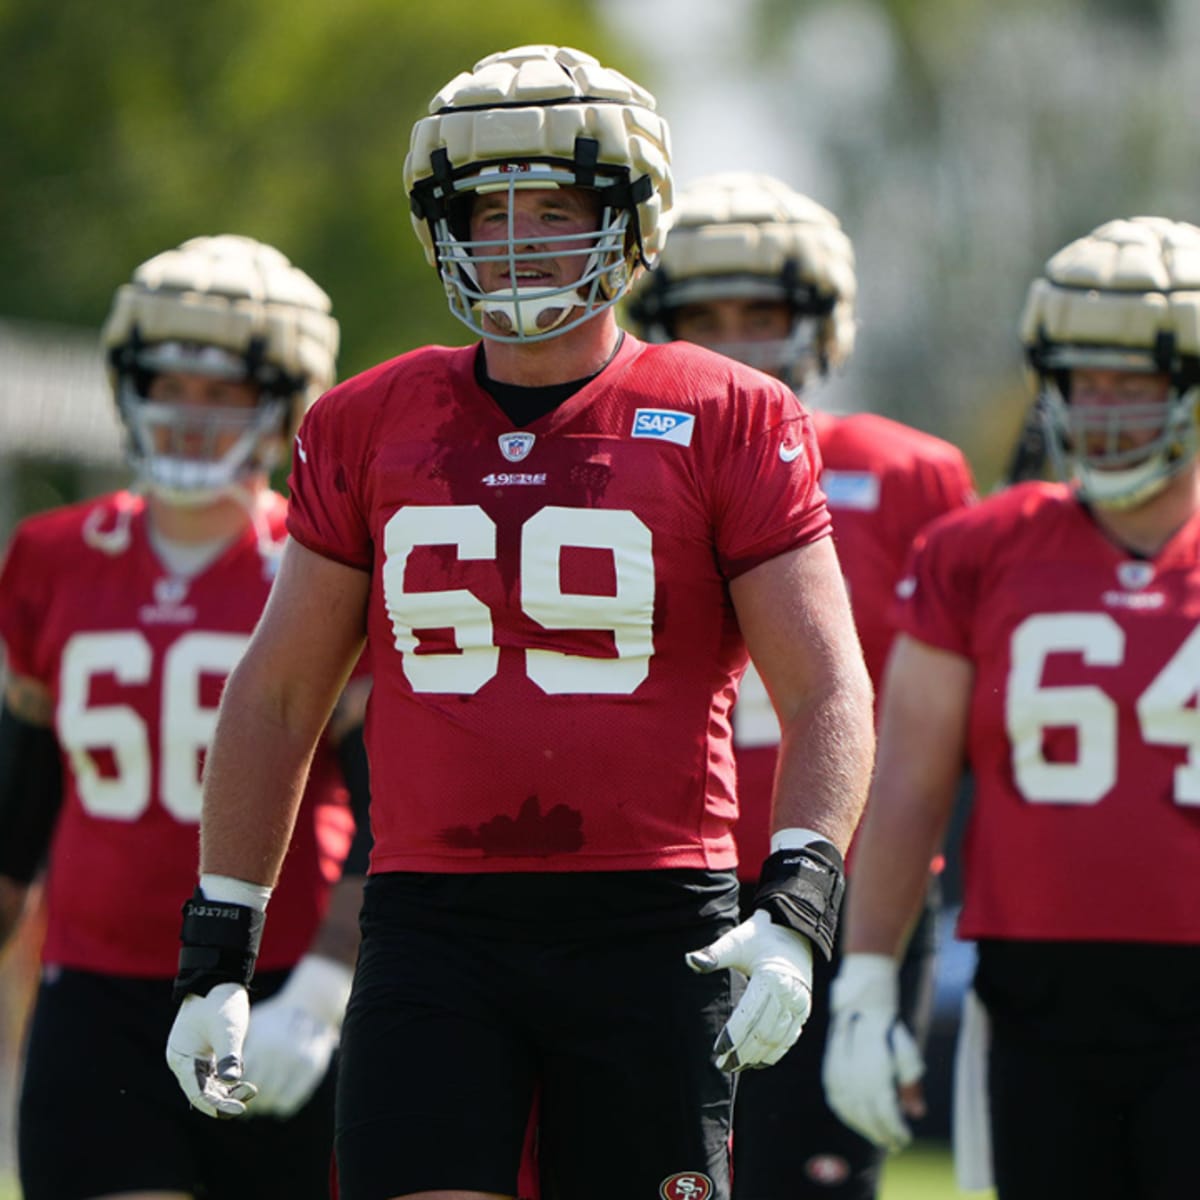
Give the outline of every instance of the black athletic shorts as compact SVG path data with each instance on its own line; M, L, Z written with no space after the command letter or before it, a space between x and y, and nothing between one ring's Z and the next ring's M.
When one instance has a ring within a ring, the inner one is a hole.
M402 873L369 877L362 918L363 942L343 1035L338 1097L337 1154L341 1200L379 1200L424 1190L459 1189L514 1195L523 1139L535 1089L539 1091L539 1156L544 1200L609 1200L621 1196L727 1200L731 1078L713 1065L712 1047L732 1008L730 972L696 975L684 963L685 952L703 947L736 921L736 882L731 873L672 871L449 876Z
M166 1040L176 1012L170 980L128 979L48 968L39 989L27 1042L18 1121L18 1156L24 1200L74 1200L132 1191L180 1192L205 1200L284 1200L328 1200L331 1165L334 1084L333 1071L307 1105L287 1121L269 1117L217 1120L192 1109L165 1061ZM252 994L257 1001L281 987L284 973L264 973L256 978Z
M1105 943L985 942L981 942L975 986L991 1017L988 1077L995 1175L999 1200L1055 1200L1074 1195L1092 1200L1175 1200L1200 1194L1195 1142L1200 1118L1200 946Z
M837 950L831 963L814 951L813 1011L794 1047L774 1066L739 1074L735 1104L733 1148L733 1195L736 1200L833 1200L872 1200L876 1196L885 1153L842 1123L826 1104L821 1075L829 1024L829 990L841 963ZM936 920L939 892L935 876L927 893L925 908L908 944L900 975L901 1016L920 1044L924 1043L930 1023L936 947ZM743 912L751 910L754 884L743 887Z

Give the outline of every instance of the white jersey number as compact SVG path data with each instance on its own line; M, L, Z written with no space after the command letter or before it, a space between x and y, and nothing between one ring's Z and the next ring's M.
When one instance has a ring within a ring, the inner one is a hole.
M646 678L653 649L654 570L651 532L635 514L626 510L580 509L550 506L529 517L521 531L520 594L523 613L549 630L602 630L611 632L617 653L615 658L599 658L547 649L527 649L525 655L527 676L547 694L630 694ZM494 521L478 506L403 507L388 520L384 532L385 561L382 572L385 601L405 675L415 692L474 694L496 674L499 658L490 608L467 589L407 592L404 579L410 554L419 546L454 546L461 560L495 559L496 530ZM564 546L606 550L612 557L616 585L612 596L563 592L561 584L561 557ZM417 653L419 629L453 629L456 652Z
M90 699L92 683L96 676L110 675L123 685L144 686L152 677L154 651L141 632L128 631L79 634L68 641L62 659L56 726L60 743L69 758L83 808L92 816L125 821L136 821L150 805L153 787L151 739L147 724L133 706L122 704L93 705ZM199 822L201 806L200 761L214 734L217 709L200 703L202 676L226 677L246 649L248 636L196 631L180 636L163 655L157 790L163 806L180 822ZM111 756L112 771L102 773L97 755L104 750Z
M1096 804L1113 788L1117 777L1118 704L1098 686L1043 686L1041 681L1047 659L1054 654L1076 654L1089 666L1120 667L1127 651L1124 631L1112 617L1103 613L1040 614L1026 619L1015 631L1011 643L1011 664L1006 697L1006 721L1015 780L1026 800L1036 803ZM1175 801L1183 806L1200 804L1200 633L1198 626L1138 699L1136 709L1143 739L1151 744L1185 747L1187 760L1174 770ZM1073 762L1048 762L1043 755L1043 734L1048 728L1073 728L1077 747Z

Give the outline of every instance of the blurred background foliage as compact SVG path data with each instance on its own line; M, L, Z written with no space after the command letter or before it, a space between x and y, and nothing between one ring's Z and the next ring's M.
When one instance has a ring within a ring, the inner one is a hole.
M860 283L858 348L845 373L816 396L822 406L878 410L955 440L968 452L984 489L996 485L1030 397L1015 330L1028 283L1055 250L1110 218L1152 214L1200 223L1200 71L1200 5L1193 0L770 0L709 7L709 20L680 21L681 2L662 0L653 6L651 85L656 88L676 134L676 172L681 179L725 167L768 170L834 210L855 242ZM709 130L689 127L687 113L700 103ZM739 115L728 115L731 79L738 80ZM617 0L628 22L635 21L636 0ZM696 35L680 48L688 25Z
M739 0L513 0L498 6L451 0L429 6L385 0L210 0L172 7L145 0L0 0L0 132L5 177L0 196L0 316L97 328L115 287L138 261L195 233L239 231L277 244L329 290L343 327L343 376L424 341L462 342L411 231L400 174L411 124L443 82L492 50L536 40L580 45L652 88L673 128L678 181L726 168L766 169L838 212L859 252L861 336L854 360L818 401L834 407L877 409L962 443L986 488L995 482L1028 398L1014 329L1027 282L1053 250L1104 220L1143 212L1199 220L1200 5L1191 0Z
M241 232L279 246L329 291L343 328L342 373L356 371L421 341L460 339L411 231L401 173L410 127L440 86L488 52L527 41L550 41L592 47L600 56L620 57L586 6L566 0L509 0L501 6L449 0L429 5L383 0L210 0L170 6L153 0L54 0L5 0L0 5L0 145L4 145L4 185L0 193L0 314L99 327L117 285L139 261L196 233Z

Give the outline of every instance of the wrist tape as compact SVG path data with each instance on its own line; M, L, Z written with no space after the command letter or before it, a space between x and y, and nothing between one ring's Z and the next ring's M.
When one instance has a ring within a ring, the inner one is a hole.
M765 860L754 900L754 908L766 911L774 924L789 928L810 938L819 948L827 960L831 958L836 936L838 916L845 887L843 855L830 843L822 840L798 848L778 850Z
M265 915L250 906L207 899L198 886L182 908L181 950L173 994L177 1005L189 994L205 995L217 984L232 982L248 987L253 975L263 930Z

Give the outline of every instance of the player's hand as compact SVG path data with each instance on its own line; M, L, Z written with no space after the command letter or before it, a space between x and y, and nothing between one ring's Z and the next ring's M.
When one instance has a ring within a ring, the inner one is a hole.
M823 1065L823 1081L828 1103L846 1125L881 1147L894 1151L906 1146L912 1135L904 1116L921 1116L924 1108L915 1085L924 1073L924 1062L914 1039L899 1017L897 965L890 956L875 954L848 954L831 988L831 1025Z
M274 996L251 1008L249 1030L245 1044L245 1070L257 1086L258 1094L251 1114L289 1117L306 1103L323 1079L339 1040L341 1023L350 988L352 974L350 968L329 958L309 955L296 966L283 988Z
M246 988L235 982L215 985L205 996L187 995L180 1006L167 1040L166 1061L192 1105L211 1117L232 1117L241 1115L257 1092L253 1084L243 1080L242 1050L249 1020L249 1000Z
M812 1007L812 947L808 939L795 931L773 924L767 912L755 911L750 918L703 949L686 954L687 966L701 974L724 968L734 968L748 977L746 990L713 1047L717 1067L735 1072L745 1068L770 1066L779 1061L797 1039Z

